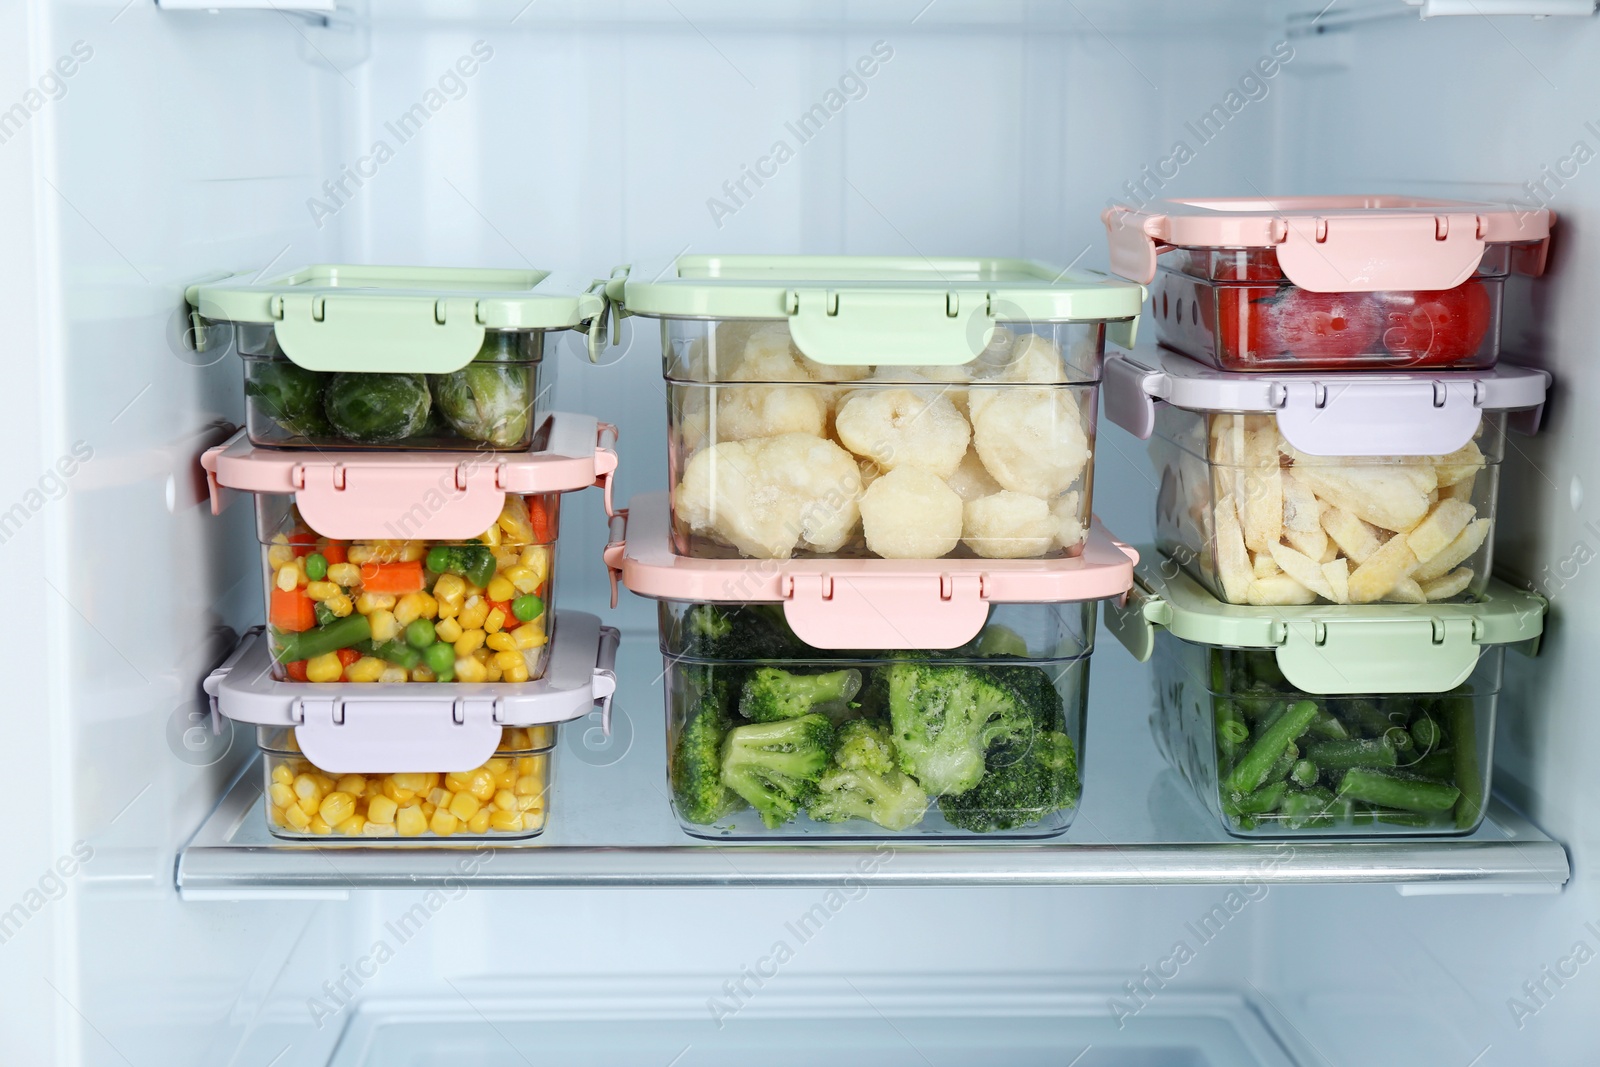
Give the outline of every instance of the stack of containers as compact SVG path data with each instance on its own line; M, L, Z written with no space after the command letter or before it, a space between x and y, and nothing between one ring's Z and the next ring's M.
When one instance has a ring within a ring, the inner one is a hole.
M1551 215L1483 204L1390 197L1267 199L1171 201L1139 211L1113 207L1104 214L1115 272L1152 285L1152 315L1159 344L1107 357L1106 417L1146 440L1161 475L1156 520L1159 557L1145 562L1129 602L1109 610L1112 628L1142 659L1156 655L1156 739L1230 833L1264 835L1471 832L1483 815L1503 645L1535 649L1545 605L1491 578L1496 503L1507 430L1537 431L1550 375L1498 361L1507 278L1543 272Z
M607 312L604 294L543 272L329 266L268 278L234 278L189 289L197 335L214 344L231 342L244 360L248 426L203 456L216 512L233 489L254 494L268 618L206 682L214 714L254 725L265 754L264 807L272 834L299 839L346 837L363 841L527 837L542 832L549 814L553 725L610 704L617 633L589 614L554 611L553 578L561 493L599 484L608 488L616 463L613 429L584 416L546 412L545 347L563 330L587 330L596 344Z
M1018 260L845 257L683 256L662 270L618 271L608 290L626 314L659 319L669 410L668 493L638 497L615 523L607 561L632 592L659 600L672 804L684 831L702 837L856 837L894 834L1051 836L1065 831L1079 802L1085 701L1097 599L1126 593L1136 557L1091 519L1095 418L1105 337L1130 344L1144 292L1138 285Z

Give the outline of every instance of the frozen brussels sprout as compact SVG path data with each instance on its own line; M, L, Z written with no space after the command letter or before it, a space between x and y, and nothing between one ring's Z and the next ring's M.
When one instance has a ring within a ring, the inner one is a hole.
M281 428L290 435L308 437L326 436L331 429L324 413L324 391L329 375L305 369L287 360L248 360L247 365L246 395Z
M455 432L463 437L499 448L509 448L521 444L526 436L532 415L532 399L529 388L530 377L527 365L476 360L461 370L449 374L432 376L432 387L439 411Z
M333 375L326 390L325 411L334 431L353 442L375 444L397 441L421 433L427 424L432 403L425 376L420 374L360 373L341 372Z

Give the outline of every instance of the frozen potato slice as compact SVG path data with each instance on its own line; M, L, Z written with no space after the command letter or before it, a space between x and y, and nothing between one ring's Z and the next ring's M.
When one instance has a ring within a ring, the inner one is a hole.
M1331 539L1345 555L1358 564L1365 562L1380 547L1381 543L1373 527L1350 513L1335 505L1329 504L1322 509L1322 522L1324 529Z
M1443 576L1419 583L1427 601L1447 600L1460 594L1470 585L1475 573L1471 568L1461 567Z
M1480 517L1468 524L1449 545L1416 569L1412 576L1420 583L1425 584L1444 575L1474 555L1482 545L1490 532L1492 520Z
M1216 565L1225 600L1231 603L1245 603L1255 577L1250 556L1245 544L1235 502L1231 496L1224 496L1217 506L1215 515Z
M1389 595L1401 581L1408 578L1418 565L1418 561L1403 536L1396 536L1391 538L1351 572L1349 579L1349 598L1351 603L1369 603L1378 601Z
M1419 561L1425 563L1449 546L1476 515L1476 511L1470 503L1447 499L1438 503L1422 522L1404 536Z
M1245 427L1244 416L1239 414L1219 414L1211 416L1210 433L1210 459L1216 465L1226 467L1236 466L1242 461Z
M1339 558L1321 564L1322 572L1333 594L1331 598L1335 603L1349 603L1349 561L1343 558Z
M968 502L964 506L964 541L978 556L997 559L1041 557L1057 540L1058 523L1044 499L1002 489L999 493Z
M873 482L861 499L860 512L868 548L877 555L886 558L931 559L943 557L956 547L961 538L963 522L963 501L939 476L921 467L903 466L891 470Z
M1326 564L1335 560L1341 557L1341 551L1338 545L1329 538L1324 537L1323 551L1316 557L1319 563Z
M1298 582L1285 572L1268 578L1254 579L1249 587L1245 602L1252 605L1271 606L1304 605L1316 602L1317 594Z
M1080 415L1077 398L1072 387L1037 387L1010 385L973 385L969 395L973 443L987 471L1003 488L1050 499L1070 489L1083 473L1090 459L1090 447Z
M718 387L716 432L719 440L732 441L781 436L788 433L801 433L819 437L824 435L828 410L824 390L807 385L789 386L742 385Z
M1427 598L1422 588L1414 579L1408 577L1400 580L1389 592L1384 598L1386 601L1400 603L1427 603Z
M1429 496L1436 487L1433 467L1412 463L1404 465L1377 458L1373 462L1340 466L1306 462L1313 458L1301 455L1293 467L1295 477L1306 482L1320 498L1380 528L1398 532L1410 530L1422 520L1430 507Z
M1441 488L1454 486L1473 477L1486 466L1486 458L1474 441L1469 441L1465 446L1448 455L1434 459L1437 482Z
M825 552L838 551L853 533L860 516L861 478L855 459L833 442L801 433L745 442L726 441L698 452L689 462L673 499L677 517L695 531L732 545L746 556L788 559L799 545Z
M1271 554L1266 552L1252 553L1252 573L1255 578L1269 577L1275 574L1282 573L1282 569L1273 558Z
M1320 564L1327 557L1330 543L1325 531L1319 526L1315 531L1305 533L1286 530L1284 534L1284 541L1290 546L1310 559Z
M975 451L969 448L954 472L947 479L948 484L964 501L968 502L1000 492L1002 487L990 476Z
M1247 546L1253 551L1270 552L1272 546L1283 538L1283 503L1281 471L1275 466L1266 470L1247 470L1243 473L1241 519Z
M1476 477L1461 480L1438 490L1438 500L1458 500L1470 503L1476 484Z
M870 458L886 471L909 465L929 470L942 479L954 474L967 451L972 432L965 418L947 397L904 388L873 388L853 391L836 414L835 427L839 442L859 456Z
M1310 487L1287 470L1282 472L1284 511L1284 540L1297 551L1318 563L1322 562L1329 545L1328 536L1323 528L1321 516L1322 505Z
M1050 510L1056 525L1056 542L1062 548L1070 552L1080 547L1086 539L1087 531L1081 511L1082 505L1082 496L1076 490L1060 495L1051 505Z
M1281 544L1274 544L1271 549L1272 558L1284 572L1301 585L1327 600L1334 600L1333 590L1324 573L1320 563L1293 549Z

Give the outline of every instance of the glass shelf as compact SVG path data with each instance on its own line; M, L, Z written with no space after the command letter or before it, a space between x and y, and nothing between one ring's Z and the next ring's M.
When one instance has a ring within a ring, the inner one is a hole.
M660 661L653 633L627 632L618 657L619 687L613 707L613 738L605 743L597 715L564 725L556 755L550 822L544 834L526 843L488 848L469 880L478 888L807 886L838 884L847 878L901 886L1231 885L1253 880L1272 884L1395 883L1402 893L1557 893L1571 875L1565 849L1497 799L1480 829L1470 836L1352 841L1247 842L1228 838L1157 755L1147 727L1149 677L1120 648L1105 644L1093 658L1083 807L1066 835L1040 844L935 843L906 836L862 843L713 843L687 837L679 828L667 804ZM281 841L269 835L260 806L261 773L252 761L177 858L176 886L189 899L337 898L357 889L456 886L472 846L330 843L314 846Z

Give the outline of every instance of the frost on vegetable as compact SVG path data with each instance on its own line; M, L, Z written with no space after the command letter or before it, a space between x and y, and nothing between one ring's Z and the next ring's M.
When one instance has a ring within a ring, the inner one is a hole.
M419 374L360 373L336 373L329 381L325 396L325 413L335 432L356 443L389 443L417 435L427 424L432 403L426 376Z
M954 472L947 479L947 483L964 501L968 502L1000 492L1001 488L984 467L976 452L969 448Z
M986 469L1003 488L1049 499L1067 491L1081 477L1092 455L1073 391L1064 387L974 386L969 399L974 445Z
M533 399L530 393L530 375L526 364L475 361L450 374L432 376L433 396L439 412L454 431L463 437L499 448L514 448L526 439L532 417Z
M905 466L921 467L944 479L955 472L967 450L971 434L967 422L949 399L937 393L901 388L875 388L855 391L843 404L835 419L839 441L857 455L870 459L884 469L892 470Z
M720 440L734 441L799 433L820 437L824 434L828 411L826 396L814 387L794 386L744 385L718 387L717 392L717 435Z
M247 360L246 396L288 435L312 438L329 435L331 429L324 411L324 391L329 375L305 369L285 359Z
M963 521L963 504L960 497L939 477L921 467L899 467L876 479L861 499L860 512L868 549L884 558L930 559L942 557L954 549L961 538Z
M979 556L989 558L1028 558L1042 555L1056 544L1060 524L1043 499L1025 494L1003 490L995 494L966 502L964 514L964 542Z

